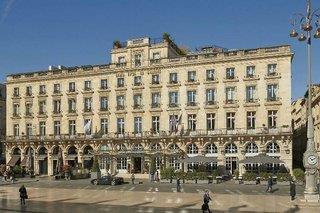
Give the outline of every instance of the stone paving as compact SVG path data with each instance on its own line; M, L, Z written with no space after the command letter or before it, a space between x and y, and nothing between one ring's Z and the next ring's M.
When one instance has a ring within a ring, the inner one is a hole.
M260 187L249 188L246 192L247 186L238 186L234 184L216 186L210 188L209 185L186 184L182 186L182 192L177 193L174 186L169 184L153 184L147 183L139 185L135 185L127 184L119 186L93 186L85 183L87 181L71 182L40 181L36 183L26 183L27 189L30 198L24 208L20 206L18 190L20 184L1 186L0 191L0 212L86 212L138 212L191 213L200 211L204 189L209 188L211 192L213 200L210 204L211 209L215 212L302 212L311 213L320 211L320 205L308 205L300 201L301 195L294 202L290 202L289 196L277 192L270 194L264 192L264 187ZM279 191L284 191L288 189L281 187ZM56 184L53 188L51 184Z

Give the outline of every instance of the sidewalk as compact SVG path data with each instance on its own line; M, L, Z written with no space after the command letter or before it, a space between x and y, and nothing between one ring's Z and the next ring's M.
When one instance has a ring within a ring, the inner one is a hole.
M34 182L40 181L38 180L42 178L43 177L38 177L32 178L27 177L23 178L16 178L13 184L11 181L12 180L4 181L2 178L0 181L0 186L10 185L19 184Z

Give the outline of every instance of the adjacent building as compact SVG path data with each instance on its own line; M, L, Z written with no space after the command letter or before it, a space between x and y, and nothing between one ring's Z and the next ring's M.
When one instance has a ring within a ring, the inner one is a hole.
M3 143L4 139L5 141L6 129L6 92L6 88L4 84L0 84L0 164L5 163L5 151Z
M94 65L74 67L52 67L48 70L42 71L8 75L7 80L7 112L6 151L7 163L12 166L18 164L23 166L30 165L37 174L54 174L61 149L64 164L91 168L93 155L98 155L102 171L125 173L132 172L146 174L149 170L151 160L155 161L157 169L163 166L184 170L192 169L199 166L199 162L184 164L180 162L180 158L196 156L216 157L219 162L206 165L211 169L220 165L224 166L228 172L233 173L238 170L242 173L246 170L257 170L257 165L239 165L239 160L264 152L271 156L279 158L284 161L287 168L292 171L292 136L290 107L291 103L291 63L293 55L288 45L250 49L229 50L215 46L201 48L194 52L187 52L180 49L167 35L163 39L155 40L148 38L131 39L123 43L116 41L111 52L111 63L103 65ZM269 170L275 169L280 165L268 165Z
M292 117L293 139L293 156L294 154L293 162L293 166L299 168L303 168L303 153L305 152L307 145L307 109L308 101L307 103L308 96L308 92L306 92L305 97L298 99L292 103ZM314 124L314 139L317 151L320 157L320 85L312 85L312 109Z

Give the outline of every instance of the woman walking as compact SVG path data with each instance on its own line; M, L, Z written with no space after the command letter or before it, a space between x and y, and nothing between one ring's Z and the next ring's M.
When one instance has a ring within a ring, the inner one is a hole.
M22 185L19 190L20 196L21 206L22 204L25 205L25 199L28 199L27 191L24 185Z
M294 181L291 181L290 184L290 192L291 200L292 202L295 198L296 194L296 186Z

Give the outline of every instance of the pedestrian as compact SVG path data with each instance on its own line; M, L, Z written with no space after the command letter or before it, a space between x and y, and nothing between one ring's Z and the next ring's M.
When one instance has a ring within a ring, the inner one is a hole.
M15 174L12 170L11 174L11 178L10 176L11 179L11 182L14 183L15 179Z
M156 182L159 182L160 178L159 180L159 173L160 172L156 171Z
M4 175L4 180L6 183L7 179L8 171L6 170L5 169L4 173L3 177Z
M209 190L205 190L205 195L204 193L203 200L204 204L202 205L203 209L202 207L203 212L206 212L211 213L209 206L209 202L212 200L209 193Z
M181 188L180 183L180 178L177 178L177 192L180 192L180 186Z
M24 185L22 185L19 190L20 196L21 206L22 204L25 205L25 199L28 199L27 191Z
M294 181L292 181L294 180L290 181L290 192L291 200L292 202L295 198L296 194L296 186Z
M272 179L270 175L267 182L267 187L266 192L272 192L272 186L273 182L272 184Z
M134 172L133 174L132 172L131 178L132 184L134 184L135 178Z

